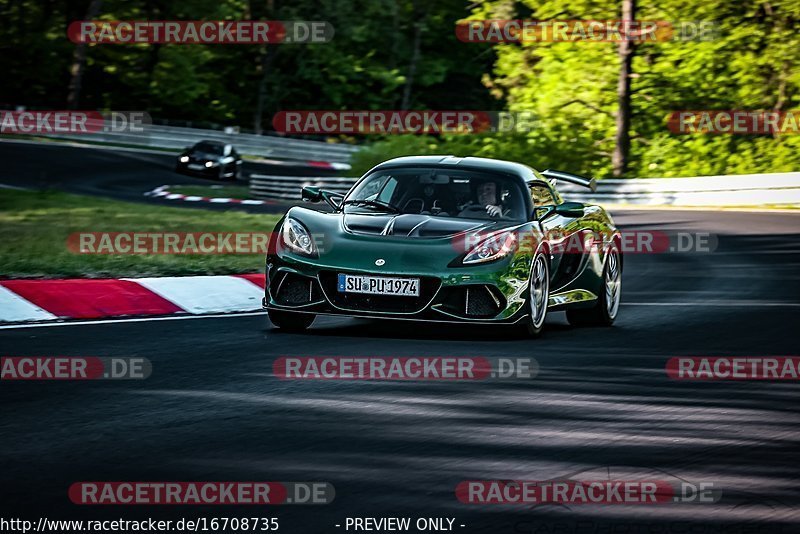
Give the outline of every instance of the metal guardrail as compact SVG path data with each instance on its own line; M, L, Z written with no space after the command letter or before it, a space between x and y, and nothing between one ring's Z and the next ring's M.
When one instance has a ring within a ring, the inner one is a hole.
M286 159L309 160L347 163L358 147L350 145L271 136L239 133L227 133L223 131L155 125L146 125L142 132L116 132L106 131L89 134L72 134L68 133L48 134L48 137L81 141L92 141L143 147L182 150L187 146L202 140L213 140L231 144L241 153L249 155Z
M250 188L251 196L258 199L272 199L290 201L301 201L301 187L308 186L320 187L337 193L346 194L354 184L357 178L335 177L305 177L265 175L253 174L250 178Z
M613 179L599 181L597 191L593 193L582 187L560 182L557 188L570 200L599 203L618 203L650 205L699 206L750 206L774 204L779 205L800 205L800 172L764 174L718 176L686 178L630 179L621 180ZM256 198L301 201L301 187L309 185L331 190L338 193L346 193L355 182L356 178L271 176L267 175L252 175L250 184L251 194Z
M599 181L597 192L593 193L583 188L567 184L559 184L559 190L571 199L584 202L636 204L641 205L664 205L688 207L697 206L731 206L800 205L800 172L793 173L775 173L694 177L688 178L624 179L611 179Z

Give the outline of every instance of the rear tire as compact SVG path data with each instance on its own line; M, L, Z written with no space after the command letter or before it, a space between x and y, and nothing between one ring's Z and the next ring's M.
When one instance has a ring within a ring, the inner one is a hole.
M567 309L566 314L568 322L574 326L598 326L607 327L613 324L618 312L621 293L621 267L619 251L616 244L612 244L607 253L603 273L603 287L594 307L586 309Z
M268 309L268 315L270 320L275 327L288 332L301 332L307 329L313 322L315 318L315 314L290 312Z
M546 253L540 250L534 257L531 267L531 271L529 279L529 295L527 303L529 310L529 314L524 325L524 331L527 337L535 338L540 336L544 327L549 297L549 283L550 279L549 264Z

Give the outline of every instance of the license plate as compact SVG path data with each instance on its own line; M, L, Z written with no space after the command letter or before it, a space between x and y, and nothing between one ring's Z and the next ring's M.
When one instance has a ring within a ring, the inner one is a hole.
M419 296L419 278L413 278L378 277L373 276L338 274L338 291L344 293L354 293L388 295L403 296Z
M188 168L192 170L203 170L205 167L203 165L195 164L188 164Z

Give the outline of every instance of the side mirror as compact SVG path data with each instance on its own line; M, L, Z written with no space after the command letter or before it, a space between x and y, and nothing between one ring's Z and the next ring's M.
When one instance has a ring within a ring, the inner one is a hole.
M301 191L301 196L302 200L312 202L318 202L323 200L335 210L339 208L341 199L342 199L343 195L311 186L304 186Z
M318 202L322 199L322 195L319 189L320 188L309 186L302 187L301 196L302 200L312 202Z
M533 210L533 220L542 221L550 217L555 213L564 217L575 218L582 217L584 214L584 204L577 202L565 202L558 205L551 205L538 207Z
M584 212L585 204L578 202L565 202L556 206L555 207L555 212L565 217L575 218L584 216Z

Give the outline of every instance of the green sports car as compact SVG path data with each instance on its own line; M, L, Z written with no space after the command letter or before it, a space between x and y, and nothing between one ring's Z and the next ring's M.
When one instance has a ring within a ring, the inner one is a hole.
M611 325L617 315L620 299L622 262L620 234L609 215L600 206L565 201L553 185L561 180L595 189L595 181L552 170L542 172L514 162L470 157L436 156L413 156L389 160L368 171L345 195L310 187L302 188L303 200L328 203L329 211L293 206L277 225L268 246L264 305L273 324L281 329L297 331L310 327L316 315L328 315L519 326L530 336L540 335L548 311L566 310L568 320L575 325Z

